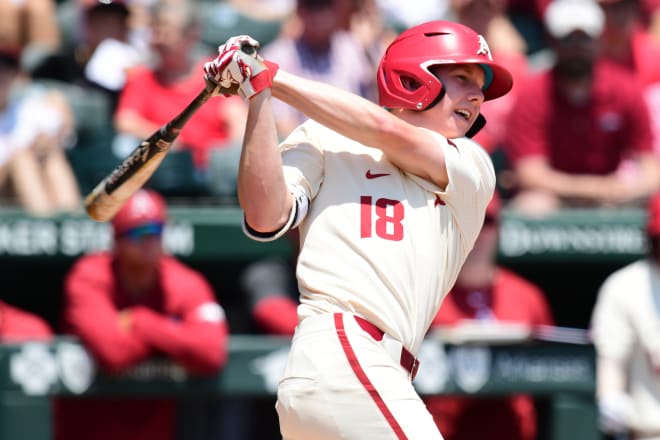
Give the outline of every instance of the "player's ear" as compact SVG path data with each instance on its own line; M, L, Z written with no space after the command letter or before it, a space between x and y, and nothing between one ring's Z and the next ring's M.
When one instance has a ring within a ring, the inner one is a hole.
M477 118L466 134L467 137L470 138L474 137L481 129L483 129L487 122L485 117L481 114L479 114Z

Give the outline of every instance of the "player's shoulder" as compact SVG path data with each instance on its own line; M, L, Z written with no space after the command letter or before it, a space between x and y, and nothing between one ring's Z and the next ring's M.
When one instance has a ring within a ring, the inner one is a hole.
M472 139L467 137L458 138L446 139L446 141L450 146L454 146L460 149L467 149L481 151L486 152L483 148L479 143Z
M491 159L489 154L481 144L472 139L467 137L447 139L441 137L448 146L456 149L462 157L470 156L479 161L491 164Z
M112 258L109 252L104 251L102 252L96 252L88 254L82 256L76 261L72 267L72 272L83 271L92 271L101 270L105 268L110 269L112 262Z
M312 119L308 119L291 132L284 143L289 144L310 143L318 148L324 149L328 146L340 147L349 143L356 143L356 142L327 127Z
M541 288L533 282L510 270L502 267L498 267L496 278L497 283L505 292L517 292L515 293L524 292L525 294L534 295L542 294Z
M653 270L650 261L647 259L639 259L616 270L606 277L605 283L609 284L618 283L626 284L633 278L641 279L650 276L650 272Z

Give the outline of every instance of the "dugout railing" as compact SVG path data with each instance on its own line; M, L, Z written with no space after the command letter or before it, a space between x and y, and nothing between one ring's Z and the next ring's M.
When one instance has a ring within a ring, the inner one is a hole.
M271 243L257 243L246 238L241 230L241 212L235 207L194 207L172 206L164 240L169 251L208 276L228 314L233 334L230 361L223 373L213 380L181 379L183 372L172 365L151 364L118 381L97 375L82 394L119 392L136 393L173 393L180 396L209 394L217 396L269 397L274 385L266 388L263 380L250 369L269 366L271 357L282 359L289 341L248 336L241 326L248 318L234 279L244 264L265 256L292 256L291 242L284 239ZM545 292L559 326L587 329L598 287L609 273L643 255L646 244L644 231L645 213L640 208L609 210L563 210L543 219L525 217L506 209L501 214L499 259L501 263L540 285ZM547 418L541 439L598 439L593 398L593 349L589 346L558 344L536 344L523 346L493 346L485 350L460 350L450 358L463 359L463 367L455 370L473 373L449 380L439 362L423 362L419 392L471 392L481 395L503 394L520 391L530 392L547 404ZM3 285L0 299L43 315L52 323L56 323L62 278L76 258L84 253L109 248L112 232L107 224L95 222L81 215L34 219L18 209L1 208L0 213L0 264L3 269ZM73 375L62 376L61 362L81 350L75 341L58 339L55 344L40 348L34 345L2 346L0 350L0 379L2 383L0 409L0 439L46 439L50 433L48 396L66 393L77 395L69 387L83 387L85 381ZM57 378L43 395L36 396L25 391L15 378L22 360L31 356L56 359L51 372ZM33 429L31 436L18 436L16 429ZM435 381L444 383L442 390L425 388ZM487 381L482 384L485 364L491 365ZM499 374L508 371L514 379L501 381ZM525 370L527 379L515 376ZM470 391L469 383L481 385Z
M75 339L59 338L50 343L33 342L0 345L0 439L51 440L53 419L51 398L58 395L73 398L124 396L128 398L151 396L167 396L191 398L274 398L278 378L281 374L289 347L289 339L242 335L231 337L228 365L215 377L191 377L179 366L168 361L155 359L143 363L121 376L110 376L100 373L90 355ZM413 383L422 395L463 394L486 396L527 393L546 403L546 418L540 438L551 440L595 440L601 438L597 428L596 411L593 398L595 369L593 348L588 345L549 343L536 343L520 345L448 345L429 337L422 348L420 373Z

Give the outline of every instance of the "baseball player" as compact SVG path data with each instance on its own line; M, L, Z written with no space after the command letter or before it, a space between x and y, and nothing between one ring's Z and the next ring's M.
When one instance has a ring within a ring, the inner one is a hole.
M493 61L487 42L471 29L453 22L433 21L408 29L392 42L380 62L377 75L379 105L329 85L298 77L241 50L240 45L259 46L248 36L235 37L219 48L219 58L205 66L206 77L225 87L238 86L238 93L250 103L238 178L238 198L244 213L244 231L255 240L274 240L298 226L301 238L297 274L300 292L299 319L284 376L279 384L277 408L283 439L442 439L435 423L411 383L418 365L415 355L430 324L478 235L496 181L491 160L482 148L464 136L485 122L478 112L483 101L505 95L513 85L510 72ZM278 148L271 99L277 98L305 113L310 118L290 134Z
M660 192L648 199L646 230L648 248L645 256L613 272L605 279L598 292L591 319L591 330L597 357L597 384L596 391L601 429L616 439L651 440L660 440L660 240Z

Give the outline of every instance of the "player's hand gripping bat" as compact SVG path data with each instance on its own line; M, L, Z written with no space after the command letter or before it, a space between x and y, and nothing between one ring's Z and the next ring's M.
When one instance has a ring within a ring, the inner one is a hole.
M87 195L85 201L85 207L88 214L92 219L99 221L109 221L123 205L155 172L184 126L197 110L203 106L213 94L218 85L207 78L205 87L181 112L146 139ZM237 93L237 85L227 89L221 87L219 93L227 95ZM241 50L249 54L253 53L255 48L249 45L242 45Z

